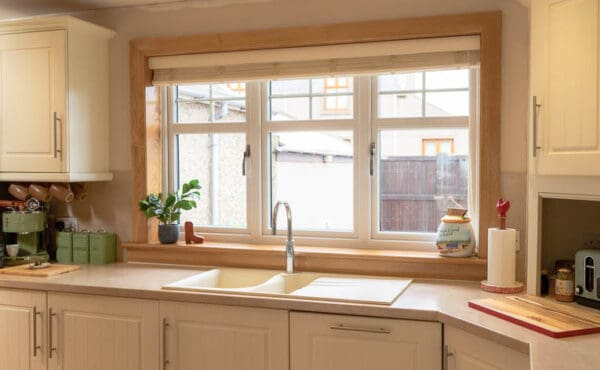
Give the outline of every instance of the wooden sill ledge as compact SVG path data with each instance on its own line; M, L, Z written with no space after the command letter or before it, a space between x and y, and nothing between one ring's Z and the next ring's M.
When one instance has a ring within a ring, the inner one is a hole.
M298 271L309 271L371 275L470 280L484 280L486 275L487 260L473 257L469 258L444 258L433 252L331 248L296 246L295 251L295 266ZM274 245L207 242L199 245L186 245L182 243L171 245L140 243L122 243L126 262L137 262L194 265L276 269L285 270L284 246Z

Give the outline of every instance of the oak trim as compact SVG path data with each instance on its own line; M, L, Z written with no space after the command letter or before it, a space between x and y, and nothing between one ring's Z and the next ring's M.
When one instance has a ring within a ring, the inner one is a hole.
M268 49L399 40L422 38L475 35L481 36L480 119L480 141L478 157L481 164L478 170L480 187L479 198L479 257L487 258L487 228L496 225L495 203L500 194L500 118L501 96L501 45L502 11L490 12L349 23L315 26L257 30L252 31L139 39L130 41L131 118L133 183L133 194L134 210L137 210L137 200L141 199L152 189L161 184L149 183L156 176L150 176L149 159L161 156L152 142L156 138L148 137L145 110L145 87L151 84L151 72L148 68L148 57L159 56ZM133 242L147 242L149 233L148 222L140 212L133 211Z
M478 258L450 258L442 257L433 252L425 252L309 247L296 246L295 251L295 268L299 271L307 271L367 275L428 278L441 278L479 281L485 279L487 268L487 260ZM165 245L150 243L125 243L121 245L126 252L126 262L135 262L208 266L223 266L285 270L285 252L282 246L255 244L221 243L208 242L198 246L185 244Z

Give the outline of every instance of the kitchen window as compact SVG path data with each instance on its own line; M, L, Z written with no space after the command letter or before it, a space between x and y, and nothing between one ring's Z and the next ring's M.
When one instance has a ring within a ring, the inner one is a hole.
M203 188L199 207L182 218L194 222L199 232L215 234L213 238L237 241L264 242L270 240L272 208L278 200L287 200L292 207L294 234L298 244L361 246L418 246L430 250L439 220L449 206L473 207L474 163L477 67L438 70L419 70L352 76L336 76L206 84L176 85L167 88L168 114L166 147L169 187L173 189L191 178L198 178ZM278 224L285 224L282 213Z

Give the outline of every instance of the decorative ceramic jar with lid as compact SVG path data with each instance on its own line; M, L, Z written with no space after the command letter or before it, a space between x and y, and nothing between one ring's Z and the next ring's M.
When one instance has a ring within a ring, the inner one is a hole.
M448 214L442 218L437 231L436 240L436 244L440 255L448 257L468 257L473 255L475 248L475 243L474 232L470 217L466 216L467 210L459 208L448 208Z

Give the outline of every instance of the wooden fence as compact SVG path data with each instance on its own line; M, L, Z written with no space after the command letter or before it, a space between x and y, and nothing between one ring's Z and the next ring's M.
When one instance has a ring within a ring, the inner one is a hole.
M462 155L448 155L443 154L436 156L412 156L392 157L381 160L381 174L380 188L381 200L380 215L381 231L435 232L442 216L446 214L446 208L453 204L449 199L453 199L464 207L468 207L469 165L469 157Z

